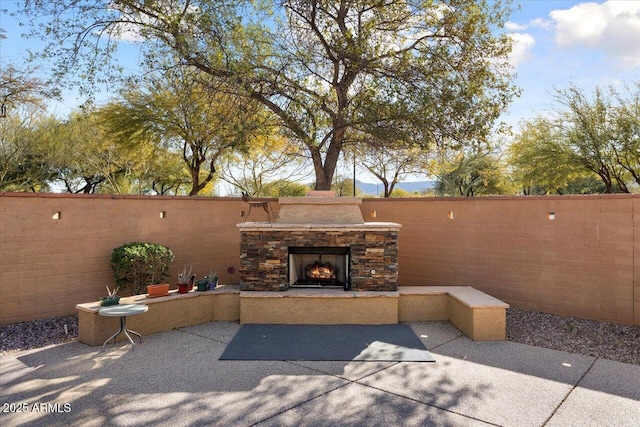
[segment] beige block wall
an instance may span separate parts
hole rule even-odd
[[[370,220],[369,212],[375,210],[377,221],[394,221],[402,224],[399,242],[399,286],[472,286],[506,302],[512,307],[614,322],[640,325],[638,313],[640,266],[639,262],[640,240],[638,211],[640,195],[602,195],[598,196],[575,196],[411,199],[395,200],[368,199],[362,202],[366,220]],[[549,212],[554,212],[555,220],[549,220]]]
[[[134,241],[154,242],[168,246],[175,255],[167,281],[174,289],[178,274],[185,264],[193,264],[193,272],[201,279],[212,267],[220,276],[220,284],[238,283],[239,249],[239,233],[235,225],[242,221],[241,212],[247,210],[247,204],[238,199],[186,197],[84,196],[86,195],[5,193],[0,195],[0,323],[5,324],[76,313],[75,304],[96,300],[106,295],[105,286],[114,287],[110,261],[112,250],[119,245]],[[251,213],[253,217],[261,220],[264,212]],[[60,212],[60,220],[52,219],[55,212]],[[235,273],[228,273],[228,267],[234,267]]]
[[[615,322],[640,325],[640,195],[602,195],[595,196],[506,197],[478,198],[364,199],[361,208],[365,221],[388,221],[402,224],[399,243],[399,286],[472,286],[506,302],[513,307]],[[216,269],[223,284],[238,283],[239,233],[236,224],[242,221],[241,212],[248,210],[248,204],[233,198],[107,196],[0,193],[0,324],[76,313],[75,304],[95,300],[105,294],[105,285],[114,286],[109,261],[113,248],[134,240],[157,242],[169,246],[177,257],[170,270],[172,284],[185,263],[192,263],[198,277],[205,275],[210,267]],[[252,209],[252,218],[258,221],[267,219],[261,209]],[[555,221],[548,220],[548,212],[555,212]],[[61,220],[52,219],[55,212],[61,212]],[[235,274],[227,274],[227,267],[235,267]],[[272,200],[272,208],[278,212],[277,202]],[[160,212],[166,212],[166,218],[160,218]]]

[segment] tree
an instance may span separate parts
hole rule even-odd
[[[378,145],[366,144],[368,145],[362,145],[360,149],[356,151],[357,161],[363,166],[383,184],[383,197],[388,198],[392,196],[396,184],[408,175],[421,172],[426,161],[426,151],[421,147],[417,145],[407,147],[405,144],[398,143],[393,145],[380,142]]]
[[[582,90],[572,85],[567,90],[557,90],[556,100],[564,109],[557,112],[555,123],[559,130],[563,141],[569,152],[571,162],[595,173],[602,179],[606,189],[605,193],[612,193],[617,186],[619,191],[628,193],[626,171],[619,163],[615,153],[615,123],[614,119],[615,111],[608,97],[597,87],[594,93],[593,99],[589,100]]]
[[[46,155],[39,143],[38,128],[53,119],[44,116],[44,100],[55,95],[47,83],[33,76],[36,68],[29,68],[19,69],[12,65],[0,62],[1,67],[0,80],[0,191],[39,191],[47,189],[52,173]],[[0,39],[5,37],[0,33]]]
[[[110,136],[100,124],[95,113],[90,107],[83,110],[72,112],[67,121],[59,121],[42,130],[41,143],[49,153],[50,165],[56,173],[56,181],[61,182],[67,192],[90,194],[104,192],[123,193],[119,187],[120,179],[125,170],[124,165],[126,160],[121,157],[122,153],[114,139]]]
[[[640,81],[636,81],[631,88],[629,86],[625,87],[623,93],[613,90],[611,92],[618,106],[614,111],[614,121],[615,135],[613,139],[613,148],[616,162],[632,176],[636,183],[640,185]]]
[[[355,196],[357,197],[361,195],[360,189],[355,186],[353,178],[346,177],[339,174],[334,181],[332,185],[331,190],[335,192],[338,196],[343,197],[351,197]],[[354,192],[354,187],[355,189],[355,195]]]
[[[274,113],[292,137],[305,146],[313,163],[318,191],[330,188],[340,154],[353,131],[368,134],[383,140],[385,135],[403,134],[405,140],[425,146],[451,141],[461,144],[468,140],[485,138],[499,115],[517,92],[511,85],[507,57],[511,49],[511,41],[506,35],[494,36],[492,30],[503,25],[510,11],[501,1],[446,0],[439,3],[409,0],[383,2],[303,0],[266,1],[262,2],[203,0],[191,2],[130,0],[25,0],[25,11],[32,17],[47,15],[57,17],[35,32],[52,42],[44,54],[59,59],[57,69],[63,72],[81,68],[90,81],[115,50],[114,42],[127,31],[147,43],[142,46],[147,63],[155,66],[157,57],[177,57],[179,63],[194,67],[225,82],[236,93],[257,101]]]
[[[19,115],[12,114],[0,120],[0,191],[29,191],[33,192],[47,190],[51,181],[55,176],[48,159],[39,142],[38,128],[53,119],[41,117],[35,110],[32,115],[23,114]]]
[[[220,178],[234,186],[240,191],[255,197],[272,197],[302,195],[306,194],[308,188],[303,184],[296,186],[294,183],[308,177],[302,172],[305,165],[304,159],[301,155],[299,147],[288,139],[276,134],[267,135],[263,134],[250,139],[246,150],[232,152],[224,158],[224,166],[220,171]]]
[[[559,107],[545,117],[539,116],[524,122],[510,150],[510,162],[515,168],[515,175],[525,188],[538,187],[545,192],[584,191],[619,192],[629,192],[629,184],[633,181],[640,184],[640,136],[640,82],[637,82],[635,91],[627,90],[623,96],[611,86],[607,92],[596,88],[591,97],[572,84],[567,90],[556,90],[555,99]],[[596,176],[602,181],[602,188],[591,181],[592,176]]]
[[[507,154],[508,163],[512,166],[511,178],[525,195],[563,193],[563,189],[579,176],[585,175],[584,169],[578,165],[572,164],[570,154],[559,142],[559,136],[557,130],[550,121],[542,118],[536,118],[523,123],[520,131],[508,149]]]
[[[26,67],[23,69],[18,68],[10,64],[3,64],[0,62],[1,67],[0,78],[0,116],[3,118],[9,115],[24,112],[30,115],[34,109],[44,110],[44,100],[48,98],[54,98],[58,96],[58,91],[55,89],[51,89],[50,83],[33,76],[37,75],[38,67]],[[0,33],[0,38],[3,38]]]
[[[138,90],[132,87],[122,91],[122,101],[113,102],[102,109],[101,115],[104,122],[110,128],[113,135],[134,145],[142,141],[151,140],[158,146],[180,154],[189,173],[191,186],[189,195],[197,195],[214,180],[216,172],[216,164],[222,155],[233,149],[238,149],[245,145],[249,137],[258,128],[266,123],[266,117],[261,115],[257,104],[225,92],[223,87],[213,87],[204,85],[199,71],[179,66],[167,74],[149,78],[145,90]]]
[[[452,196],[471,197],[483,195],[495,195],[508,194],[512,191],[507,182],[504,167],[499,157],[488,147],[480,145],[461,151],[446,150],[439,153],[437,159],[431,162],[430,172],[438,178],[435,189],[437,195],[446,196]]]

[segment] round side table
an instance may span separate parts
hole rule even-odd
[[[99,315],[109,317],[120,317],[120,327],[118,331],[104,342],[102,349],[104,351],[106,344],[113,339],[115,344],[117,336],[122,333],[127,337],[132,346],[132,350],[134,347],[134,342],[129,333],[137,335],[142,343],[142,335],[126,327],[126,320],[127,316],[131,316],[141,314],[148,311],[148,306],[141,304],[122,304],[124,305],[119,305],[103,307],[99,309]]]

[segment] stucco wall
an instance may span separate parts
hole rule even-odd
[[[365,221],[388,221],[402,224],[399,240],[399,286],[446,285],[473,286],[516,307],[631,324],[640,324],[640,196],[622,195],[488,198],[365,199],[361,207]],[[95,300],[105,294],[105,285],[114,286],[109,261],[112,249],[124,243],[139,240],[165,244],[173,250],[176,257],[170,272],[172,284],[185,263],[192,264],[197,277],[204,277],[210,267],[217,270],[222,284],[238,283],[239,249],[239,231],[235,225],[243,220],[241,213],[248,210],[247,204],[238,199],[219,198],[105,196],[4,193],[0,195],[0,324],[75,313],[75,304]],[[266,213],[253,209],[252,218],[258,221],[266,219]],[[549,212],[555,212],[555,220],[548,219]],[[236,269],[234,275],[227,272],[229,267]],[[58,211],[61,219],[53,219]],[[271,203],[277,213],[277,203]]]
[[[462,199],[458,198],[415,199],[398,201],[369,199],[362,203],[366,221],[376,210],[376,220],[402,223],[399,241],[399,285],[472,286],[502,300],[515,307],[566,315],[640,325],[640,220],[640,196],[622,195],[586,196],[515,197]],[[549,212],[554,212],[555,219],[549,219]]]
[[[3,324],[75,313],[75,304],[95,300],[106,294],[105,286],[114,287],[114,281],[109,262],[113,248],[135,240],[164,244],[172,250],[175,256],[167,281],[174,289],[178,274],[185,264],[193,264],[193,272],[201,279],[211,268],[217,271],[221,284],[238,283],[239,249],[239,233],[235,225],[242,220],[241,211],[246,209],[246,204],[239,199],[99,196],[6,193],[0,196],[0,322]],[[252,213],[253,218],[262,219],[261,213]],[[60,212],[60,219],[52,219],[56,212]],[[230,266],[235,269],[234,275],[227,272]]]

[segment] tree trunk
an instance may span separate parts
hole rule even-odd
[[[344,126],[334,127],[334,132],[331,139],[331,142],[328,147],[324,162],[319,147],[315,146],[308,146],[312,156],[316,178],[315,190],[324,191],[331,190],[332,182],[342,148],[345,133]]]

